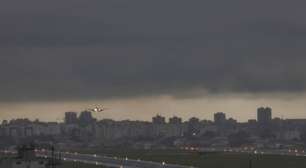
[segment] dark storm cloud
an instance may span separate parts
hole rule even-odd
[[[304,91],[306,87],[306,71],[304,64],[306,60],[306,24],[304,7],[306,3],[302,1],[267,0],[251,1],[239,0],[199,1],[171,0],[163,1],[159,0],[151,1],[120,0],[104,1],[93,0],[89,1],[73,0],[50,1],[20,0],[0,1],[0,97],[1,101],[18,100],[40,100],[85,99],[166,94],[180,95],[192,90],[205,90],[211,93],[242,92],[297,92]]]

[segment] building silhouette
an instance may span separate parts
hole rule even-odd
[[[152,123],[155,124],[165,124],[166,122],[165,121],[165,117],[158,115],[156,115],[156,116],[152,118]]]
[[[84,111],[80,113],[79,119],[79,123],[82,125],[88,125],[93,123],[94,121],[95,123],[95,118],[93,118],[92,113],[89,111]]]
[[[170,118],[169,119],[169,124],[181,124],[182,122],[182,118],[174,116]]]
[[[214,120],[215,124],[220,125],[226,123],[226,114],[222,112],[218,112],[214,114]]]
[[[66,112],[65,115],[65,123],[68,124],[76,124],[78,122],[77,113],[75,112]]]
[[[261,107],[257,109],[257,122],[260,124],[266,124],[271,122],[272,118],[272,109],[269,107],[263,108],[265,107]]]

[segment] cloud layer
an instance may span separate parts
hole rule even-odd
[[[196,1],[174,0],[164,1],[160,0],[150,1],[122,0],[102,1],[98,0],[84,1],[80,0],[42,1],[30,0],[26,1],[18,0],[0,1],[0,101],[9,101],[55,100],[88,99],[134,96],[145,96],[167,94],[180,97],[201,90],[213,94],[237,93],[248,92],[254,93],[261,92],[267,93],[274,92],[301,92],[306,90],[306,69],[304,65],[306,61],[306,22],[304,18],[306,13],[303,8],[306,3],[301,1],[269,0],[250,1],[240,0]]]

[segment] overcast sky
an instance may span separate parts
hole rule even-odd
[[[303,113],[306,109],[302,102],[306,100],[304,92],[306,88],[306,13],[305,9],[306,2],[298,0],[259,0],[255,1],[241,0],[207,0],[203,1],[193,0],[102,0],[51,0],[1,0],[0,5],[0,77],[0,118],[11,118],[24,116],[45,118],[58,117],[66,110],[76,110],[94,104],[108,104],[113,109],[104,114],[108,117],[120,119],[125,118],[147,119],[157,113],[190,116],[209,117],[214,112],[222,110],[242,120],[253,117],[258,106],[263,105],[273,105],[277,115],[284,115],[288,117],[306,117]],[[37,107],[45,107],[47,112],[37,112]],[[226,100],[227,107],[220,108]],[[249,105],[247,107],[241,106],[243,102]],[[131,105],[131,101],[138,103]],[[148,107],[142,105],[147,103]]]

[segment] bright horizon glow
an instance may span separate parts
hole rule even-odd
[[[250,119],[256,119],[256,112],[258,107],[264,106],[264,107],[268,106],[272,108],[272,116],[282,118],[306,118],[305,107],[306,94],[303,94],[296,95],[289,94],[261,95],[257,95],[241,94],[221,96],[206,96],[182,99],[169,96],[164,96],[144,97],[120,99],[100,100],[76,101],[40,102],[16,102],[0,103],[0,120],[9,120],[15,118],[28,118],[32,120],[37,118],[42,121],[62,121],[64,117],[64,112],[71,111],[79,112],[89,108],[101,105],[109,109],[99,113],[93,113],[94,117],[99,119],[130,120],[139,120],[150,121],[152,117],[158,114],[165,116],[167,118],[174,116],[182,117],[184,121],[187,120],[191,117],[197,117],[202,120],[205,119],[212,120],[214,112],[225,112],[227,118],[232,118],[236,119],[240,122],[244,122]]]

